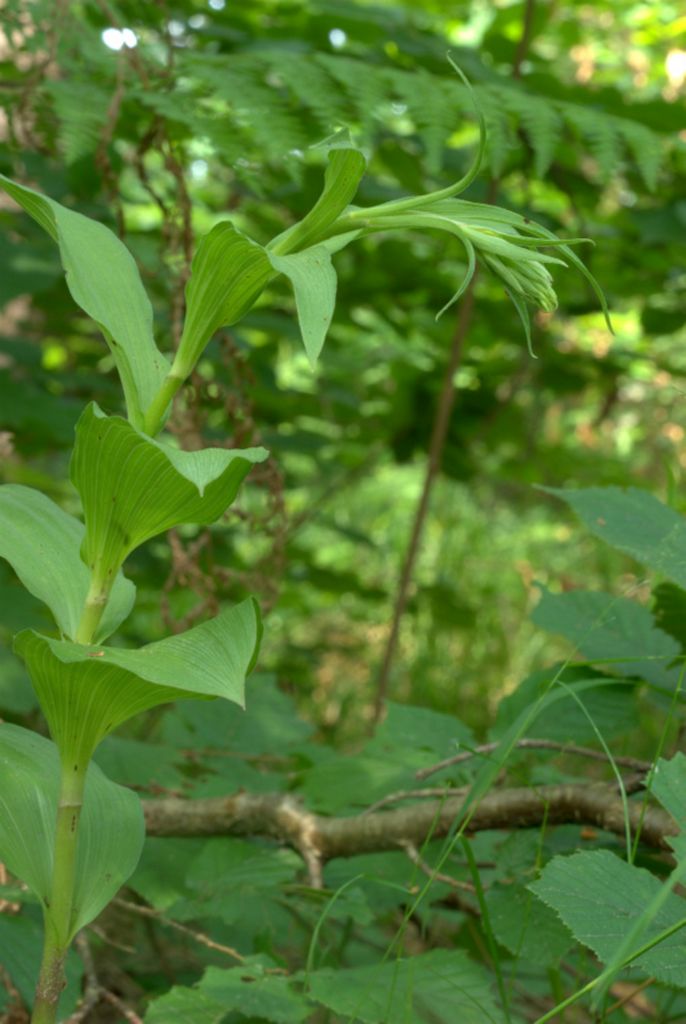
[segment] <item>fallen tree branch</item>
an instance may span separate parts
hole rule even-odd
[[[242,792],[225,797],[190,800],[170,798],[143,801],[147,830],[150,836],[266,836],[295,848],[309,864],[314,858],[322,865],[331,859],[364,853],[397,850],[399,844],[410,843],[420,847],[427,837],[443,838],[459,823],[464,802],[461,796],[448,796],[407,807],[343,817],[328,817],[311,813],[291,794],[254,794]],[[607,783],[578,783],[492,790],[471,811],[468,833],[492,829],[519,829],[566,823],[593,826],[624,836],[625,828],[622,803],[615,786]],[[677,825],[664,810],[635,803],[628,806],[632,833],[639,831],[642,844],[659,849],[669,849],[667,838],[678,833]],[[643,789],[642,775],[625,780],[627,795]]]

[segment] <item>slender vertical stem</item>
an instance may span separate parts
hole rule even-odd
[[[378,723],[383,711],[399,637],[400,625],[406,609],[415,564],[419,553],[433,485],[441,467],[443,451],[455,398],[454,375],[460,363],[472,316],[476,274],[464,294],[453,339],[449,361],[444,378],[433,427],[427,466],[421,495],[416,511],[397,588],[390,631],[376,683],[374,724]],[[526,0],[522,30],[512,69],[512,77],[516,80],[521,79],[522,65],[527,55],[533,32],[536,0]],[[491,179],[486,203],[493,203],[497,192],[498,179]]]
[[[460,363],[464,345],[472,315],[474,300],[475,275],[465,293],[460,309],[448,364],[445,372],[432,432],[426,469],[421,496],[416,510],[397,589],[390,632],[386,645],[376,687],[374,721],[378,722],[382,712],[387,694],[390,675],[399,637],[400,625],[406,609],[410,586],[420,545],[434,482],[441,466],[442,456],[455,398],[454,377]]]
[[[56,1021],[59,999],[65,985],[64,966],[71,939],[73,924],[73,907],[76,873],[78,826],[82,807],[84,787],[87,767],[63,763],[62,767],[55,839],[53,871],[50,902],[44,909],[44,949],[31,1022],[35,1024],[52,1024]]]
[[[62,757],[55,837],[53,867],[49,901],[44,908],[44,941],[42,961],[37,985],[31,1024],[55,1024],[60,996],[66,984],[64,967],[72,936],[79,827],[88,763],[77,763]],[[93,575],[75,639],[79,643],[87,644],[91,643],[109,599],[111,584],[104,583]]]
[[[90,585],[75,638],[76,643],[87,644],[92,643],[109,598],[112,582],[105,583],[93,576]]]
[[[145,431],[150,437],[154,437],[160,430],[168,407],[174,397],[192,371],[192,366],[181,371],[173,366],[171,372],[166,376],[145,415],[144,426]]]

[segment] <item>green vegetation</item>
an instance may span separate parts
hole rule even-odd
[[[686,74],[678,13],[670,4],[471,3],[449,16],[432,4],[178,2],[171,5],[36,2],[8,7],[1,64],[0,229],[4,240],[0,281],[0,641],[0,1013],[5,1024],[102,1022],[291,1024],[684,1020],[686,1012],[683,701],[686,522],[682,516],[683,208],[679,96]]]

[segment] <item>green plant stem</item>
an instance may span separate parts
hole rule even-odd
[[[87,767],[63,763],[62,767],[56,827],[51,897],[44,910],[44,947],[31,1024],[54,1024],[57,1018],[58,1003],[65,984],[64,966],[72,935],[72,918],[76,871],[78,827],[82,806]]]
[[[66,983],[64,967],[72,936],[72,923],[79,827],[88,763],[79,764],[62,758],[58,803],[50,900],[44,908],[44,946],[39,977],[37,985],[31,1024],[52,1024],[56,1021],[59,1000]],[[108,601],[111,586],[93,575],[75,639],[78,643],[88,644],[92,641]]]
[[[144,430],[150,437],[154,437],[159,431],[170,403],[189,375],[192,371],[192,367],[185,373],[178,367],[174,365],[162,384],[146,412],[144,422]]]
[[[109,582],[104,582],[97,577],[93,575],[75,638],[76,643],[87,644],[92,642],[108,601],[113,580]]]

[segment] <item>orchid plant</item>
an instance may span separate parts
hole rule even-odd
[[[121,570],[128,555],[148,540],[180,524],[212,524],[229,508],[250,468],[268,457],[264,448],[181,451],[163,435],[172,400],[192,372],[214,332],[243,318],[276,275],[285,275],[292,284],[303,343],[312,364],[320,354],[334,310],[337,280],[331,256],[357,239],[380,232],[442,230],[458,237],[466,252],[468,271],[446,308],[463,294],[479,262],[502,281],[529,334],[527,302],[550,312],[557,302],[549,267],[559,264],[575,266],[588,279],[608,316],[603,295],[593,277],[566,242],[515,212],[455,198],[476,178],[486,143],[482,122],[478,152],[469,172],[450,188],[367,207],[351,205],[367,163],[344,132],[327,141],[328,163],[320,198],[305,217],[264,246],[249,238],[226,219],[199,241],[186,291],[186,316],[180,343],[171,361],[156,347],[151,305],[130,252],[107,227],[1,175],[0,186],[56,241],[72,298],[99,327],[111,351],[122,385],[126,416],[115,415],[89,403],[77,423],[70,475],[82,503],[83,521],[67,513],[39,490],[9,483],[0,488],[0,551],[25,587],[48,607],[54,619],[54,632],[21,631],[13,647],[26,664],[52,740],[12,724],[0,724],[0,860],[33,891],[42,905],[45,927],[43,956],[32,1019],[33,1024],[52,1024],[57,1018],[66,954],[77,932],[96,917],[134,870],[144,841],[143,813],[136,793],[111,782],[91,760],[100,742],[117,727],[146,709],[181,698],[226,699],[243,705],[245,680],[256,660],[262,628],[257,604],[252,598],[183,633],[133,650],[109,642],[134,607],[135,587]]]

